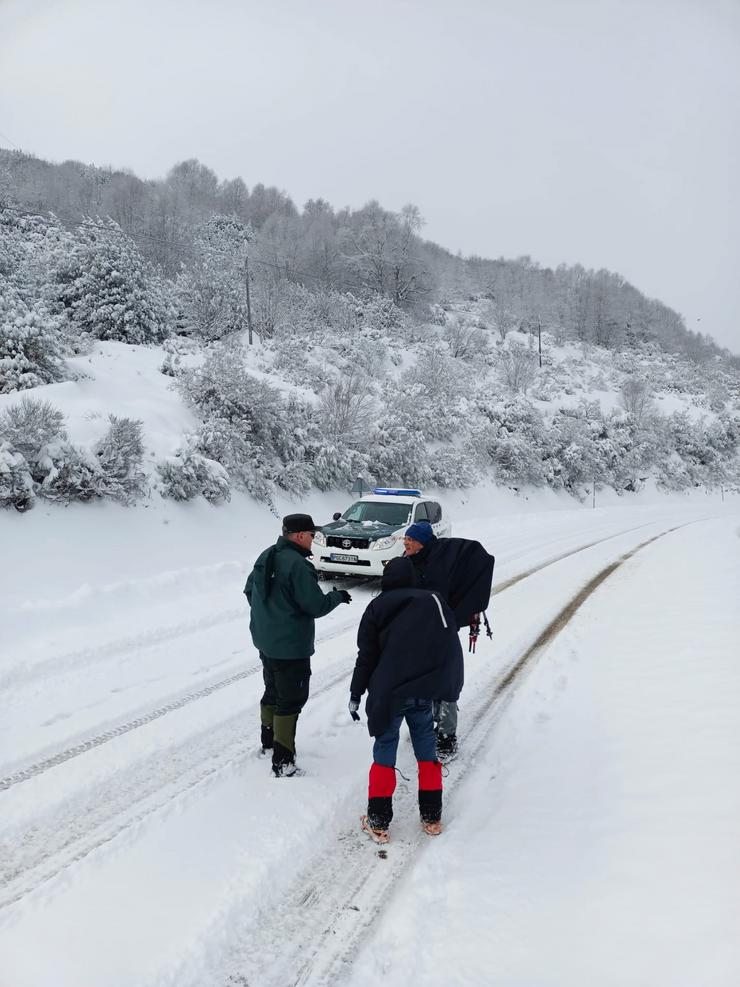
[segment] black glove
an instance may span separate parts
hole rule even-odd
[[[360,704],[360,698],[355,696],[351,695],[348,707],[351,716],[354,721],[359,721],[360,717],[358,712]]]
[[[345,590],[337,590],[341,598],[342,603],[348,604],[353,600],[349,592]]]

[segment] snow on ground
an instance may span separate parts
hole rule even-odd
[[[735,984],[740,970],[727,917],[737,912],[737,770],[737,598],[740,543],[737,505],[719,498],[607,500],[595,510],[542,491],[525,499],[482,489],[447,496],[456,534],[479,538],[497,554],[496,584],[532,573],[498,595],[491,608],[496,637],[468,661],[460,725],[496,723],[469,764],[463,752],[450,771],[445,835],[417,851],[414,814],[400,808],[391,851],[404,855],[402,877],[382,893],[377,915],[359,890],[340,907],[346,921],[358,914],[374,935],[352,969],[329,964],[337,944],[301,929],[312,916],[334,927],[333,894],[343,893],[346,876],[381,865],[355,831],[364,800],[371,741],[345,712],[356,625],[374,587],[353,587],[354,602],[319,622],[311,699],[299,723],[299,756],[307,777],[275,782],[256,752],[260,675],[241,589],[252,558],[276,535],[276,520],[244,497],[222,508],[157,502],[131,511],[112,505],[39,508],[25,516],[0,516],[4,560],[0,598],[3,653],[0,662],[0,984],[4,987],[219,985],[238,983],[270,987],[295,982],[293,959],[309,962],[304,983],[411,979],[419,983],[585,984],[608,983]],[[579,588],[609,563],[653,536],[685,522],[694,522],[646,547],[604,583],[547,651],[507,705],[488,709],[487,692]],[[349,498],[318,494],[300,503],[324,521]],[[342,939],[355,955],[367,930],[350,928]],[[304,872],[317,862],[328,883],[306,886]],[[413,779],[411,752],[403,746],[398,764]],[[293,916],[295,933],[281,941]],[[669,933],[681,943],[670,953]]]

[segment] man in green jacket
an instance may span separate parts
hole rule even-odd
[[[308,560],[316,527],[311,517],[305,514],[294,514],[283,517],[282,536],[259,556],[244,589],[251,608],[250,631],[262,662],[265,691],[260,703],[262,750],[272,749],[272,771],[278,777],[295,775],[295,738],[297,719],[309,696],[310,659],[315,649],[315,618],[328,614],[340,604],[352,602],[347,590],[333,590],[326,594],[319,589],[317,572]]]

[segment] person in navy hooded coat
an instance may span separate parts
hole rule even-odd
[[[441,831],[442,788],[441,765],[437,759],[433,714],[434,700],[457,701],[463,684],[463,657],[455,614],[439,594],[418,587],[415,569],[409,558],[397,558],[388,563],[382,578],[380,595],[368,605],[358,628],[358,654],[350,688],[350,714],[357,720],[361,696],[367,691],[366,711],[369,732],[375,739],[369,779],[368,811],[362,820],[363,827],[378,841],[386,842],[392,815],[392,798],[395,787],[395,767],[400,728],[404,718],[408,724],[419,773],[419,808],[423,827],[433,836]]]
[[[479,542],[470,539],[454,538],[437,538],[429,521],[414,522],[406,531],[404,539],[405,556],[410,559],[414,566],[419,587],[434,591],[451,606],[459,629],[480,622],[480,614],[485,611],[490,601],[495,558],[487,552]],[[443,763],[456,755],[458,743],[457,738],[458,708],[456,702],[439,701],[435,705],[434,714],[437,738],[437,756]]]

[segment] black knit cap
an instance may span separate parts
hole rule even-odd
[[[316,526],[311,516],[307,514],[299,514],[286,515],[282,520],[283,530],[283,534],[292,534],[306,531],[315,532]]]

